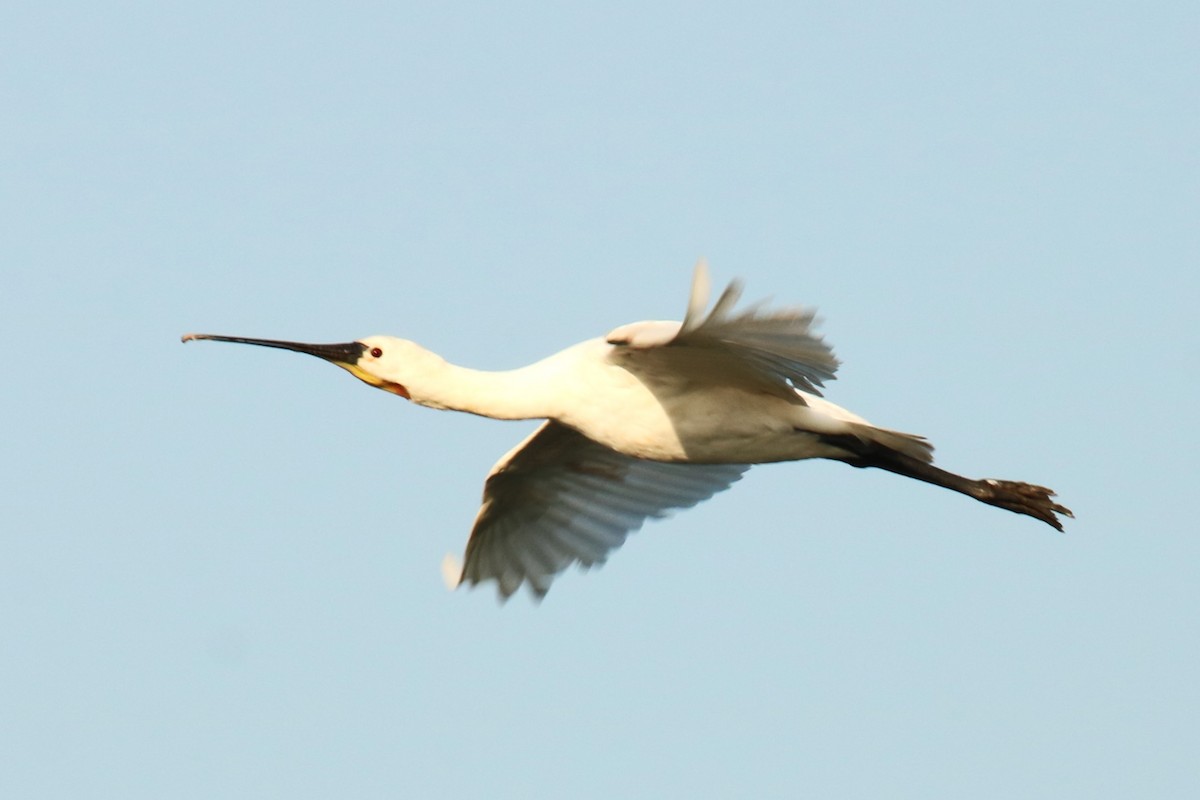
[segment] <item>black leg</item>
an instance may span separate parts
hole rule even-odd
[[[1054,502],[1055,493],[1048,488],[1022,482],[990,479],[971,479],[952,473],[880,445],[852,435],[823,435],[821,440],[846,452],[846,457],[839,459],[853,466],[863,468],[877,468],[946,488],[969,496],[984,503],[1036,518],[1062,532],[1063,527],[1058,515],[1073,517],[1073,513],[1063,505]]]

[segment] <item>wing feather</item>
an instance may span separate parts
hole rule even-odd
[[[645,461],[621,455],[554,421],[548,421],[495,465],[485,484],[483,501],[464,554],[460,582],[475,584],[496,580],[501,598],[506,600],[525,582],[539,599],[548,591],[554,578],[574,562],[586,567],[600,564],[649,518],[660,518],[677,509],[689,507],[733,485],[750,466],[746,465],[699,465]]]
[[[734,308],[741,296],[741,284],[736,281],[730,283],[709,312],[705,314],[709,283],[707,265],[702,259],[696,266],[687,312],[682,323],[659,321],[633,323],[616,329],[607,336],[608,343],[627,347],[630,351],[683,348],[705,351],[714,359],[723,358],[727,366],[733,366],[782,391],[797,389],[820,396],[819,386],[835,378],[839,363],[830,346],[813,330],[816,323],[815,310],[804,308],[767,309],[760,302],[735,313]]]

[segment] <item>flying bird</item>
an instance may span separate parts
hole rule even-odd
[[[874,467],[959,492],[984,503],[1032,517],[1062,531],[1060,516],[1073,517],[1048,488],[1016,481],[967,478],[933,466],[933,447],[921,436],[879,427],[821,397],[820,387],[834,378],[839,364],[830,346],[814,330],[814,310],[805,308],[770,309],[758,304],[736,311],[741,283],[733,281],[708,310],[709,278],[705,262],[697,263],[684,321],[644,321],[618,327],[603,338],[587,340],[521,369],[485,372],[457,366],[408,340],[375,335],[345,344],[317,344],[205,334],[186,334],[182,341],[209,340],[257,345],[311,354],[335,364],[370,385],[430,408],[461,411],[503,420],[544,419],[544,423],[496,463],[486,478],[482,502],[461,562],[450,557],[443,566],[450,586],[496,581],[502,601],[527,584],[536,598],[544,597],[555,577],[572,564],[598,565],[646,520],[694,505],[733,485],[753,464],[823,458],[863,468]]]

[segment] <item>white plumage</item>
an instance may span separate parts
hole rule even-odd
[[[448,561],[446,575],[453,585],[495,580],[504,599],[526,582],[537,597],[545,595],[555,577],[574,562],[588,567],[601,562],[646,520],[694,505],[735,483],[751,464],[825,457],[861,467],[877,467],[958,491],[981,501],[1034,517],[1061,530],[1058,514],[1071,516],[1046,488],[1018,482],[968,479],[932,466],[932,447],[921,437],[877,427],[820,397],[820,387],[834,377],[838,364],[829,346],[813,330],[813,310],[751,307],[735,312],[740,286],[731,283],[706,315],[709,283],[705,263],[696,266],[687,312],[682,322],[652,321],[619,326],[604,338],[586,341],[524,368],[498,373],[456,367],[410,341],[378,335],[347,344],[323,345],[198,334],[183,337],[247,343],[299,351],[325,358],[370,384],[432,408],[458,410],[501,419],[547,419],[546,423],[501,459],[487,476],[483,499],[461,566]]]

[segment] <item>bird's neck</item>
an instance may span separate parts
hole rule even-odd
[[[481,371],[458,366],[439,359],[426,367],[422,379],[406,386],[412,401],[431,408],[461,411],[497,419],[532,419],[552,417],[555,411],[549,406],[546,388],[545,370],[536,365],[508,371]]]

